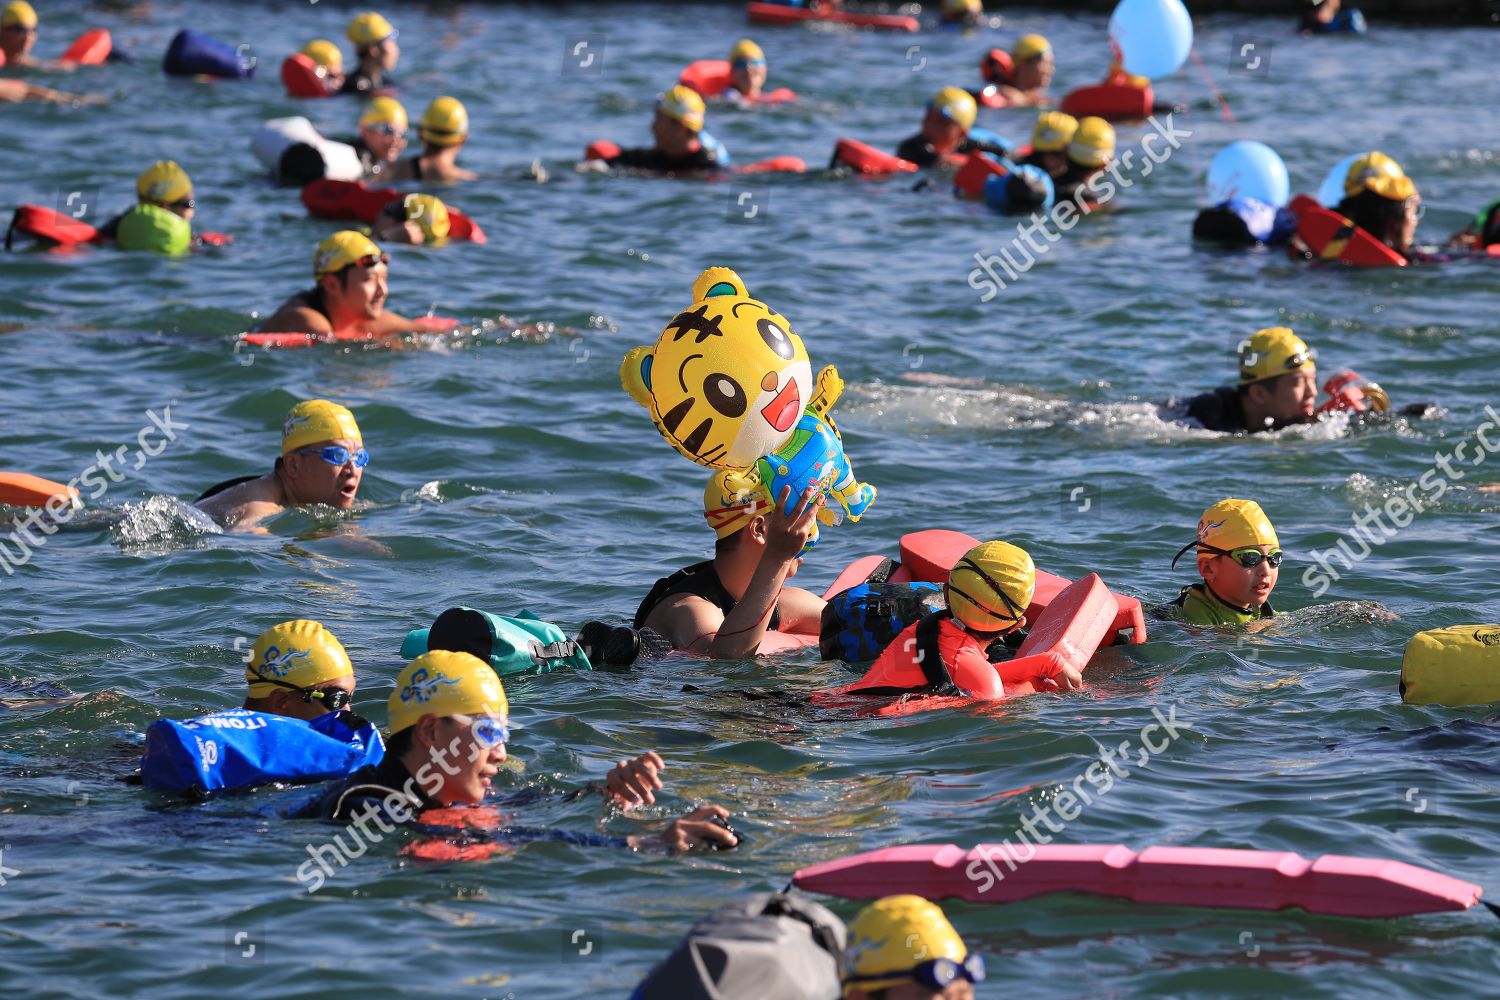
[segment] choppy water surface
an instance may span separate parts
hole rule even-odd
[[[1370,504],[1402,491],[1484,418],[1499,357],[1495,268],[1469,264],[1391,272],[1308,271],[1273,253],[1226,254],[1189,245],[1203,170],[1222,143],[1243,134],[1275,144],[1305,191],[1347,152],[1381,147],[1406,165],[1430,206],[1423,233],[1438,241],[1496,193],[1491,32],[1376,27],[1367,40],[1299,40],[1280,22],[1214,16],[1200,22],[1198,49],[1238,120],[1225,123],[1192,66],[1159,88],[1194,134],[1166,165],[1068,235],[1031,272],[988,304],[966,283],[975,253],[996,250],[1014,229],[983,209],[901,182],[766,177],[751,185],[576,176],[570,164],[593,138],[643,143],[653,95],[691,58],[718,57],[746,29],[735,7],[658,5],[389,6],[404,48],[400,77],[413,115],[439,92],[465,100],[475,123],[463,161],[487,177],[448,195],[491,233],[489,245],[394,251],[391,306],[402,312],[554,322],[560,332],[532,343],[494,333],[424,350],[233,353],[229,338],[305,283],[312,245],[329,230],[259,175],[247,145],[257,122],[290,111],[273,69],[308,37],[340,38],[351,9],[330,5],[155,3],[137,16],[61,2],[45,10],[44,52],[98,23],[143,62],[81,72],[64,85],[110,94],[107,109],[8,108],[0,205],[91,193],[104,213],[126,207],[136,173],[156,157],[175,157],[195,178],[200,227],[235,233],[234,246],[178,262],[98,252],[6,255],[0,274],[1,465],[66,480],[137,434],[164,407],[190,427],[96,503],[125,513],[52,536],[23,570],[1,581],[0,861],[15,872],[0,889],[0,979],[8,996],[620,996],[701,912],[744,891],[781,884],[800,865],[890,843],[1001,840],[1112,746],[1174,708],[1186,732],[1068,824],[1061,841],[1263,848],[1389,856],[1492,883],[1500,846],[1495,729],[1483,711],[1403,708],[1395,691],[1401,648],[1421,628],[1497,618],[1495,498],[1471,487],[1499,475],[1481,466],[1316,601],[1301,573]],[[570,787],[647,748],[665,755],[670,794],[646,819],[609,818],[614,833],[655,827],[700,799],[727,804],[750,839],[740,852],[675,859],[535,843],[489,864],[420,869],[381,844],[309,899],[293,874],[319,829],[278,819],[274,794],[183,809],[117,783],[150,721],[239,703],[238,642],[292,616],[321,618],[344,640],[362,674],[358,706],[382,720],[403,634],[452,604],[540,612],[570,627],[590,616],[627,617],[652,579],[705,553],[700,471],[669,451],[616,381],[622,352],[654,338],[708,264],[729,264],[800,328],[816,363],[836,363],[851,387],[837,411],[859,473],[882,491],[866,521],[827,532],[802,577],[820,589],[853,556],[893,550],[901,533],[933,525],[1022,542],[1053,573],[1099,572],[1117,589],[1158,602],[1189,580],[1166,565],[1208,503],[1231,494],[1260,499],[1291,555],[1274,600],[1287,614],[1269,630],[1237,639],[1153,621],[1151,644],[1099,656],[1088,693],[871,723],[742,692],[810,692],[850,677],[838,663],[673,661],[628,675],[555,675],[512,683],[514,784]],[[1014,987],[1036,995],[1479,995],[1492,992],[1497,949],[1491,918],[1473,913],[1385,923],[1155,908],[1059,897],[1006,908],[948,907],[961,932],[991,959],[990,997]],[[776,83],[802,91],[804,105],[759,113],[712,110],[710,127],[742,161],[790,153],[821,167],[839,134],[893,147],[939,85],[971,82],[983,48],[1040,29],[1059,50],[1059,91],[1098,78],[1106,62],[1103,17],[1019,12],[985,36],[760,30]],[[1235,341],[1271,323],[1290,323],[1335,367],[1376,376],[1399,401],[1437,400],[1438,417],[1232,440],[1163,424],[1151,403],[1226,380]],[[374,454],[355,517],[291,513],[250,539],[208,532],[170,501],[271,462],[280,415],[309,395],[348,401]],[[183,23],[254,48],[264,72],[248,85],[163,80],[154,57]],[[541,806],[525,820],[593,830],[603,817],[594,801]],[[1271,39],[1269,73],[1229,72],[1241,38]],[[352,130],[355,107],[334,100],[299,108],[330,134]],[[603,74],[564,72],[563,53],[584,38],[603,49]],[[995,131],[1024,136],[1028,114],[985,112]],[[763,211],[737,222],[738,194],[749,190]],[[553,180],[518,179],[535,158]]]

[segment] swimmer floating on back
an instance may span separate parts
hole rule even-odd
[[[194,505],[229,530],[265,532],[260,522],[293,506],[322,504],[340,510],[349,510],[355,502],[363,471],[370,458],[363,444],[361,432],[350,410],[338,404],[322,399],[301,402],[292,408],[284,422],[280,454],[269,474],[236,478],[213,486],[197,499]]]

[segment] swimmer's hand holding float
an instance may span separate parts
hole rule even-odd
[[[621,364],[621,381],[627,393],[650,412],[659,432],[677,451],[699,465],[735,471],[733,478],[746,491],[781,497],[783,487],[789,487],[791,507],[811,485],[837,503],[850,520],[858,520],[875,499],[875,488],[857,480],[829,412],[843,390],[843,382],[831,365],[818,373],[816,393],[807,350],[784,316],[750,296],[737,272],[716,266],[703,272],[693,284],[694,304],[675,315],[653,346],[632,349]],[[828,525],[839,521],[838,512],[824,509],[819,518]]]

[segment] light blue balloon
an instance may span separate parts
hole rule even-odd
[[[1258,141],[1242,140],[1229,144],[1216,155],[1208,171],[1207,190],[1210,205],[1218,205],[1236,197],[1249,197],[1277,207],[1285,206],[1290,196],[1290,181],[1284,161],[1272,148]]]
[[[1330,171],[1318,190],[1317,199],[1325,208],[1335,208],[1345,197],[1344,184],[1348,171],[1356,159],[1362,154],[1356,153],[1348,156],[1338,162]]]
[[[1109,23],[1110,37],[1122,55],[1125,72],[1158,80],[1174,74],[1187,59],[1193,43],[1193,29],[1190,15],[1181,0],[1121,0],[1114,10]]]

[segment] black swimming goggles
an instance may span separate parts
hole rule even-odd
[[[947,586],[953,592],[964,598],[986,613],[998,618],[1007,617],[1001,613],[994,610],[957,587],[951,582],[952,574],[962,567],[966,566],[971,569],[994,590],[1007,607],[1011,613],[1008,618],[1018,623],[1024,618],[1025,609],[1019,607],[1008,596],[1002,586],[971,559],[965,558],[959,561],[950,572],[950,581]]]
[[[342,711],[352,703],[352,695],[345,689],[333,686],[323,688],[303,687],[283,681],[258,675],[251,683],[264,683],[299,692],[304,703],[311,703],[315,700],[320,701],[325,709],[333,712]]]
[[[1207,552],[1217,555],[1228,556],[1241,566],[1248,569],[1256,567],[1263,561],[1273,568],[1279,568],[1285,556],[1281,549],[1276,549],[1269,553],[1263,553],[1257,548],[1249,547],[1233,550],[1225,550],[1202,543],[1195,540],[1182,548],[1174,557],[1171,565],[1175,567],[1176,562],[1190,549],[1196,546],[1200,552]]]

